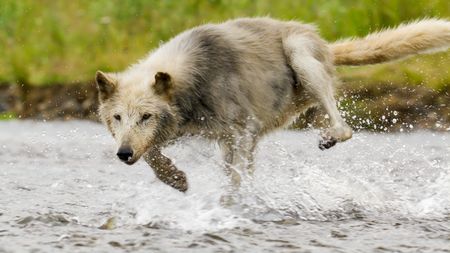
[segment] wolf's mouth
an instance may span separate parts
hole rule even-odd
[[[125,161],[123,162],[129,165],[132,165],[138,160],[136,159],[131,158],[127,161]]]
[[[126,164],[128,165],[132,165],[139,159],[135,157],[131,157],[126,161],[122,161]]]

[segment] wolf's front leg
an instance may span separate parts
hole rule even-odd
[[[221,203],[226,206],[231,206],[240,202],[240,196],[238,191],[241,184],[241,174],[252,177],[254,169],[254,151],[256,144],[256,138],[252,135],[244,135],[236,134],[237,139],[233,138],[219,141],[219,144],[223,153],[225,163],[224,166],[225,173],[231,178],[231,184],[226,194],[221,197]]]
[[[172,161],[161,153],[159,149],[154,149],[144,154],[144,159],[153,169],[157,178],[166,184],[182,192],[187,191],[188,185],[185,173],[182,171],[177,169],[175,165],[173,165]]]
[[[254,171],[254,152],[256,145],[257,140],[255,136],[251,134],[236,135],[237,139],[231,139],[220,142],[219,143],[222,150],[225,162],[225,173],[230,176],[232,185],[235,189],[239,188],[241,180],[241,176],[239,172],[252,176]]]

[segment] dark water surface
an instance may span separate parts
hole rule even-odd
[[[450,133],[419,132],[408,134],[379,134],[357,133],[353,139],[327,151],[317,149],[317,132],[282,131],[268,136],[258,147],[255,179],[243,181],[239,203],[231,207],[221,206],[220,199],[227,190],[227,180],[221,169],[221,160],[217,146],[196,138],[183,140],[164,151],[187,174],[191,189],[185,194],[175,191],[158,181],[145,163],[141,162],[131,167],[121,163],[114,158],[115,144],[102,125],[83,121],[40,123],[29,121],[0,122],[0,252],[120,252],[125,251],[148,252],[450,252]]]

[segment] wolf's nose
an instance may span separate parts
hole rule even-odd
[[[131,148],[129,147],[120,147],[117,153],[118,158],[123,161],[127,161],[133,156],[133,152]]]

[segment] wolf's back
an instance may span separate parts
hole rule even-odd
[[[393,29],[389,29],[368,35],[364,38],[350,39],[335,42],[329,45],[334,57],[334,63],[337,65],[357,65],[374,64],[404,58],[412,55],[447,50],[450,46],[450,21],[439,19],[426,19],[406,24],[403,24]]]

